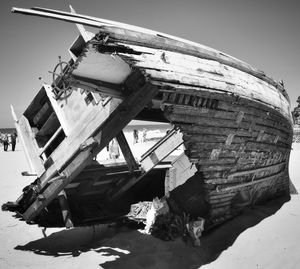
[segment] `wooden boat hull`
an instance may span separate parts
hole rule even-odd
[[[288,165],[293,133],[289,100],[282,83],[278,83],[261,72],[247,64],[225,54],[203,46],[158,34],[139,31],[133,28],[121,28],[119,24],[113,25],[102,24],[96,27],[101,30],[88,42],[81,41],[71,48],[73,59],[60,79],[70,85],[69,90],[83,89],[100,95],[100,99],[109,98],[109,108],[100,103],[80,118],[79,123],[76,128],[72,125],[73,120],[65,117],[77,112],[72,107],[66,100],[55,99],[51,92],[51,86],[44,87],[65,136],[47,156],[44,161],[34,161],[39,178],[37,196],[42,195],[45,202],[39,202],[37,197],[21,213],[25,220],[43,223],[39,218],[46,207],[57,197],[58,193],[80,178],[79,174],[88,165],[90,160],[100,151],[133,119],[152,120],[172,123],[181,132],[187,160],[185,167],[194,167],[194,172],[183,181],[175,176],[171,188],[169,175],[165,179],[170,197],[179,203],[182,210],[192,215],[205,218],[207,227],[211,227],[228,219],[241,212],[243,208],[281,195],[289,195],[289,184]],[[111,184],[109,195],[119,194],[130,198],[130,188],[145,179],[138,175],[130,178],[121,179],[122,184]],[[160,160],[154,150],[151,159],[155,167]],[[28,119],[32,109],[23,115]],[[76,223],[81,225],[89,222],[80,220]],[[96,221],[103,219],[100,215],[95,216]],[[78,98],[88,104],[84,96]],[[61,183],[53,184],[53,177]],[[73,215],[78,216],[78,210],[73,210]],[[88,24],[99,22],[93,19]]]
[[[81,81],[93,81],[96,86],[98,81],[104,78],[89,77],[89,72],[86,67],[94,60],[93,56],[95,52],[115,58],[121,59],[130,66],[132,70],[138,70],[154,85],[158,86],[161,96],[156,98],[159,102],[159,107],[163,112],[166,119],[180,129],[183,134],[185,152],[191,163],[195,165],[203,181],[205,199],[209,206],[209,212],[206,216],[210,224],[216,224],[237,214],[244,207],[281,195],[289,195],[289,187],[288,162],[292,139],[292,126],[290,114],[289,102],[284,91],[276,84],[259,77],[258,73],[252,72],[232,61],[219,58],[212,52],[207,52],[205,56],[187,45],[175,47],[170,40],[165,41],[160,38],[151,38],[145,34],[138,34],[126,31],[126,35],[121,33],[120,29],[105,29],[87,45],[83,54],[79,56],[79,64],[72,73],[75,78],[85,78]],[[99,69],[104,68],[99,60]],[[107,42],[103,46],[103,38]],[[114,50],[116,55],[110,55]]]

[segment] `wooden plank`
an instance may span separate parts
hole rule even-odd
[[[278,179],[283,176],[286,172],[287,171],[283,171],[275,175],[270,176],[260,179],[245,183],[239,184],[233,185],[235,186],[225,187],[220,187],[222,186],[217,187],[217,192],[223,192],[230,191],[236,189],[238,189],[251,186],[252,185],[264,183],[267,181],[277,180]]]
[[[289,109],[289,102],[283,102],[283,100],[279,98],[278,93],[271,90],[267,88],[260,91],[255,88],[246,87],[241,85],[232,85],[229,81],[225,81],[220,79],[213,79],[207,76],[198,76],[174,71],[170,72],[167,71],[146,69],[145,72],[150,76],[152,80],[155,80],[167,82],[175,82],[179,84],[188,85],[215,89],[240,96],[243,96],[253,100],[254,99],[261,102],[272,105],[278,109],[286,118],[290,118]]]
[[[122,86],[113,84],[98,80],[94,80],[86,78],[79,77],[75,77],[73,74],[71,82],[70,83],[73,87],[85,89],[85,90],[96,93],[101,93],[109,95],[110,97],[123,98],[126,96],[121,92],[121,87]]]
[[[222,127],[208,126],[204,128],[203,126],[199,125],[193,125],[185,124],[187,125],[181,124],[180,127],[185,132],[190,135],[195,134],[206,135],[204,134],[213,135],[223,135],[227,136],[234,133],[237,137],[257,137],[258,133],[258,131],[254,131],[250,132],[249,129],[244,129],[236,127],[234,128],[226,127]]]
[[[194,85],[184,85],[179,83],[175,81],[152,81],[152,83],[160,87],[161,87],[161,92],[165,93],[169,93],[173,92],[186,94],[200,96],[206,98],[216,99],[220,101],[218,107],[220,110],[235,111],[241,111],[245,110],[248,114],[259,116],[268,114],[271,118],[276,115],[278,121],[283,121],[279,119],[284,118],[282,114],[279,110],[275,110],[274,107],[267,103],[257,102],[258,101],[253,102],[253,98],[247,98],[246,96],[232,95],[224,94],[224,92],[213,89],[206,88]],[[289,129],[290,129],[291,121],[290,115],[287,119]]]
[[[43,87],[46,93],[46,94],[50,101],[52,107],[63,129],[66,135],[69,135],[69,129],[67,121],[65,116],[55,97],[55,95],[53,94],[51,85],[45,84],[44,83]]]
[[[11,104],[11,110],[12,116],[14,120],[14,123],[21,145],[26,157],[26,159],[29,165],[29,173],[26,172],[26,174],[32,174],[36,175],[36,170],[34,166],[33,162],[30,155],[30,150],[25,142],[24,134],[20,127],[19,122],[15,113],[14,108]]]
[[[110,193],[111,198],[115,199],[121,195],[137,183],[148,173],[158,164],[173,152],[177,148],[183,143],[181,131],[177,130],[172,130],[171,132],[159,141],[141,157],[140,163],[142,170],[142,174],[138,177],[133,177],[122,185],[116,190]]]
[[[36,126],[40,124],[41,122],[45,121],[45,119],[49,117],[52,111],[50,104],[47,102],[45,102],[43,106],[40,109],[35,115],[32,120],[33,122]]]
[[[87,31],[82,24],[76,24],[77,29],[79,30],[80,34],[85,42],[87,42],[93,38],[94,34],[90,32]],[[76,12],[70,4],[70,10],[72,14],[76,14]]]
[[[88,81],[86,82],[92,81],[100,83],[100,82],[107,83],[107,85],[114,85],[114,87],[108,87],[111,88],[117,87],[125,81],[132,71],[130,66],[117,54],[113,56],[110,54],[101,53],[95,50],[94,46],[88,43],[85,49],[85,53],[80,56],[80,61],[78,65],[72,70],[72,74],[77,80]],[[103,70],[100,73],[99,70]]]
[[[183,137],[184,141],[186,142],[188,141],[189,143],[200,142],[212,142],[210,143],[216,142],[220,142],[225,144],[227,137],[227,136],[221,134],[219,135],[214,135],[206,134],[208,135],[202,134],[185,134]],[[242,143],[246,142],[252,138],[246,137],[248,138],[243,137],[239,137],[235,136],[234,139],[234,143]]]
[[[248,131],[257,130],[266,130],[266,133],[272,134],[281,135],[287,139],[290,139],[291,133],[287,128],[274,126],[274,123],[269,122],[254,116],[248,117],[238,124],[236,121],[237,114],[228,112],[223,114],[225,115],[220,117],[222,118],[214,117],[213,112],[201,113],[199,111],[198,115],[180,114],[176,114],[172,112],[172,107],[169,111],[166,107],[164,114],[166,118],[173,122],[180,124],[188,124],[186,123],[202,126],[212,127],[231,128],[235,128],[248,129]],[[253,121],[256,121],[255,125],[253,125]],[[220,110],[219,114],[223,113]]]
[[[39,156],[38,146],[35,139],[35,135],[33,133],[30,125],[26,117],[24,115],[19,119],[18,124],[18,132],[24,144],[24,148],[26,148],[26,152],[28,152],[28,159],[38,177],[42,175],[44,173],[45,169],[43,165],[42,159]]]
[[[228,175],[228,179],[232,179],[232,178],[248,174],[254,173],[258,173],[262,171],[266,171],[273,170],[276,168],[281,167],[281,168],[286,165],[286,163],[285,161],[274,165],[262,167],[255,169],[251,170],[243,171],[236,172]]]
[[[46,136],[50,134],[55,130],[59,128],[60,125],[58,120],[54,112],[53,111],[46,121],[39,131],[36,134],[36,136]]]
[[[58,135],[62,130],[62,126],[60,126],[51,137],[40,151],[40,156],[44,153],[51,144],[53,141]]]
[[[66,194],[64,190],[63,190],[59,193],[58,198],[59,202],[61,207],[63,219],[65,224],[65,227],[68,228],[74,227],[74,226],[71,219],[71,215],[68,203]]]
[[[116,137],[116,138],[121,149],[124,157],[126,161],[129,171],[132,172],[135,170],[137,170],[139,168],[137,162],[136,162],[134,157],[129,146],[126,138],[122,130]]]
[[[221,184],[236,183],[241,180],[239,179],[238,178],[235,182],[233,178],[238,177],[246,175],[258,174],[262,172],[277,173],[283,168],[285,167],[286,163],[287,162],[282,162],[273,165],[252,169],[241,171],[235,172],[228,175],[227,178],[223,178],[209,179],[205,181],[206,183],[215,184]]]
[[[164,159],[171,153],[176,149],[183,143],[183,139],[182,134],[179,130],[173,130],[165,137],[156,143],[147,153],[143,155],[141,160],[140,161],[141,168],[146,172],[150,171],[152,168]]]
[[[234,111],[222,110],[219,106],[216,108],[195,107],[169,103],[167,101],[163,103],[163,106],[168,106],[169,104],[172,106],[172,110],[171,110],[173,114],[187,114],[191,116],[208,117],[220,118],[225,119],[235,119],[237,123],[238,125],[242,122],[255,122],[255,124],[261,125],[270,128],[280,130],[284,134],[290,133],[289,129],[291,125],[284,117],[278,118],[272,118],[268,112],[264,114],[260,111],[250,111],[246,108],[242,108],[242,106],[240,110],[235,109]],[[243,113],[240,121],[238,123],[237,119],[240,113]],[[231,107],[235,107],[235,104],[231,104]]]

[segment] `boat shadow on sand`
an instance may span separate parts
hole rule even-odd
[[[86,227],[79,227],[54,233],[47,237],[32,241],[23,246],[19,245],[14,248],[18,250],[31,251],[40,255],[48,255],[56,257],[63,256],[77,257],[88,252],[94,252],[97,256],[99,253],[99,265],[103,268],[142,268],[146,267],[153,268],[198,268],[217,259],[221,253],[233,244],[238,236],[247,229],[256,225],[264,219],[276,213],[287,200],[286,196],[278,199],[269,201],[263,205],[258,205],[252,208],[247,209],[240,215],[205,233],[201,239],[201,246],[196,248],[192,246],[191,242],[184,242],[180,239],[166,242],[148,235],[143,234],[136,230],[128,227],[121,227],[102,225],[97,225]]]

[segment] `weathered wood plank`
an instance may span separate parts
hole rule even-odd
[[[266,172],[274,174],[278,173],[280,170],[284,169],[284,168],[286,164],[285,162],[281,162],[270,166],[262,167],[254,169],[247,170],[230,173],[229,174],[226,178],[223,178],[209,179],[204,182],[212,184],[219,184],[237,183],[242,180],[240,179],[234,180],[234,178],[239,177],[245,175],[249,175],[258,174],[262,172]],[[256,176],[255,178],[256,180],[260,178],[260,176]]]
[[[68,204],[67,197],[65,191],[62,190],[59,194],[58,197],[59,203],[61,207],[63,219],[65,224],[65,227],[68,228],[74,227],[73,222],[72,224],[72,219],[69,206]]]
[[[22,136],[22,140],[24,143],[25,148],[26,146],[26,150],[28,153],[28,159],[31,164],[37,175],[37,176],[41,176],[44,173],[45,169],[41,158],[39,157],[38,146],[35,139],[35,134],[32,132],[31,127],[26,117],[24,115],[19,119],[18,123],[19,129],[19,134],[21,138]]]
[[[283,176],[285,171],[283,171],[279,173],[278,174],[267,177],[260,179],[245,183],[239,184],[237,184],[233,186],[227,187],[223,187],[221,186],[217,187],[217,191],[221,192],[226,191],[224,192],[236,189],[240,189],[242,188],[249,187],[255,184],[261,184],[266,183],[266,181],[274,181],[279,179]]]
[[[157,165],[168,156],[183,143],[181,131],[177,130],[173,130],[159,141],[143,155],[140,161],[142,171],[141,175],[137,177],[133,177],[122,185],[116,190],[111,193],[111,197],[114,199],[122,194],[138,182]]]
[[[274,110],[274,107],[266,103],[257,102],[253,102],[253,99],[239,96],[240,95],[230,95],[222,93],[219,91],[202,87],[188,86],[176,83],[153,81],[154,84],[161,88],[160,92],[169,93],[173,92],[181,94],[187,94],[201,97],[202,98],[208,98],[215,99],[219,101],[218,105],[218,109],[228,111],[234,112],[245,111],[245,113],[255,116],[262,117],[267,119],[271,119],[278,124],[284,124],[289,131],[291,130],[291,118],[283,117],[279,110]],[[166,99],[163,100],[166,102]]]
[[[171,72],[163,71],[159,71],[147,69],[146,73],[150,75],[151,79],[156,80],[167,82],[172,82],[187,85],[203,87],[217,90],[242,96],[252,99],[255,99],[264,103],[273,105],[280,110],[282,114],[286,116],[286,118],[290,118],[289,111],[289,104],[287,101],[285,102],[278,97],[278,93],[273,91],[265,92],[267,90],[258,90],[255,88],[251,89],[251,88],[239,85],[233,85],[232,82],[226,81],[219,79],[214,79],[207,76],[203,76],[190,75],[185,73],[173,71]]]
[[[133,155],[129,146],[126,138],[122,130],[116,137],[116,138],[121,149],[127,164],[129,171],[132,172],[137,169],[138,169],[138,165]]]
[[[200,126],[205,129],[206,127],[229,128],[238,129],[236,128],[247,130],[250,134],[254,131],[264,131],[264,133],[272,135],[274,134],[279,136],[277,141],[289,144],[291,137],[291,133],[287,129],[283,127],[277,128],[277,126],[273,127],[271,123],[265,122],[261,119],[253,117],[253,121],[245,119],[241,122],[237,124],[237,119],[238,115],[233,113],[230,120],[230,113],[226,115],[222,118],[218,118],[211,115],[211,118],[204,113],[202,115],[200,112],[198,116],[185,114],[178,114],[172,113],[172,108],[171,111],[165,108],[164,116],[168,119],[173,123],[179,126],[183,126],[182,129],[188,124],[191,125]],[[280,139],[281,136],[285,139]],[[275,142],[275,136],[274,139]]]

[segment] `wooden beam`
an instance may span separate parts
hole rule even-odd
[[[40,157],[39,150],[35,139],[35,135],[32,131],[32,129],[27,118],[23,115],[15,125],[27,158],[30,165],[30,171],[31,173],[35,173],[39,176],[40,176],[44,173],[45,169],[41,158]]]
[[[62,126],[59,126],[59,127],[47,142],[41,150],[40,152],[40,156],[46,151],[55,138],[57,138],[57,136],[61,133],[59,132],[63,131]]]
[[[19,120],[18,120],[13,107],[11,104],[11,111],[14,121],[15,126],[21,145],[26,157],[29,167],[29,174],[33,174],[36,175],[36,169],[34,164],[30,156],[31,154],[30,149],[27,148],[27,144],[25,143],[26,135],[24,139],[24,129],[22,132],[19,124]]]
[[[137,183],[147,174],[158,164],[164,159],[168,156],[183,143],[182,134],[179,130],[172,130],[169,134],[164,137],[159,141],[150,149],[143,155],[140,161],[141,166],[142,170],[142,174],[138,177],[133,177],[122,185],[116,190],[109,194],[113,200],[118,197]]]
[[[91,40],[94,35],[93,33],[87,31],[82,24],[76,24],[76,26],[78,29],[80,33],[80,34],[86,43],[87,42],[90,40]],[[69,5],[71,13],[72,14],[76,14],[76,12],[72,6],[70,5]]]
[[[216,192],[226,192],[231,191],[242,188],[250,186],[255,184],[259,184],[269,180],[270,181],[275,181],[279,179],[283,181],[284,181],[282,178],[286,172],[285,170],[275,174],[277,175],[268,176],[264,178],[248,182],[234,185],[235,186],[225,187],[220,185],[216,187]]]
[[[121,149],[127,164],[129,171],[132,172],[138,169],[138,165],[133,155],[129,146],[126,138],[122,130],[116,137],[116,138]]]
[[[63,219],[65,224],[65,227],[68,228],[74,227],[74,226],[71,219],[71,215],[68,203],[66,194],[64,190],[63,190],[59,193],[58,198],[59,202],[61,207]]]

